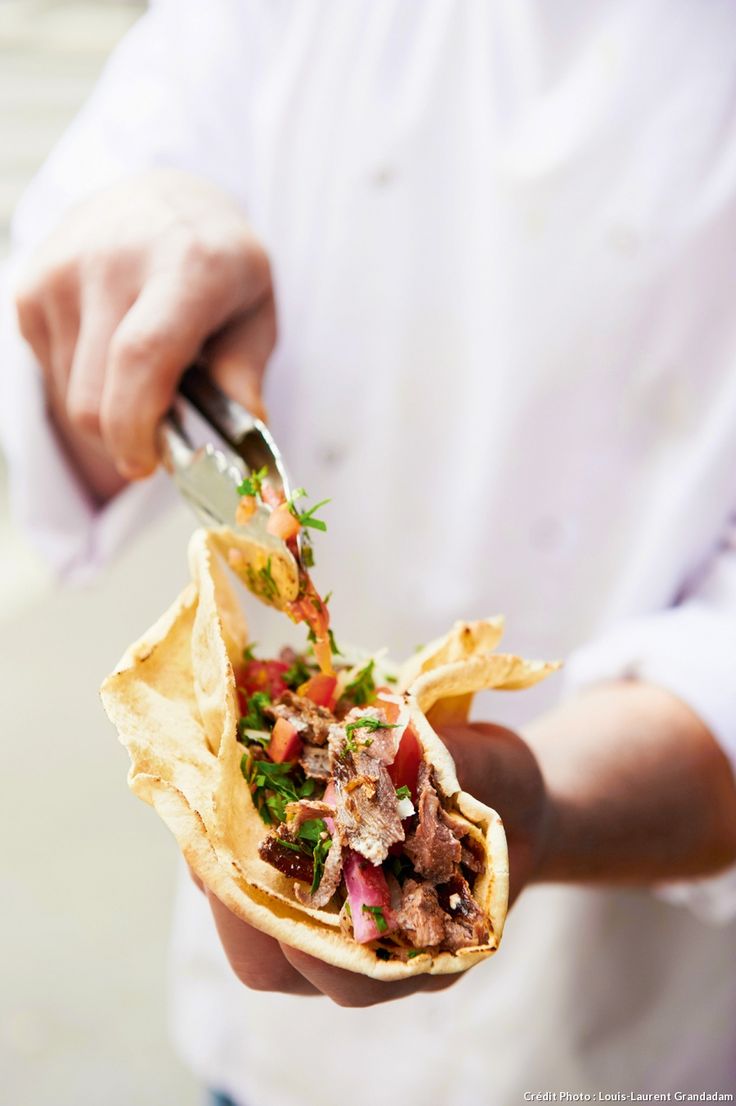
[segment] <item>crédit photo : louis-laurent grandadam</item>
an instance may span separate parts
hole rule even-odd
[[[717,1091],[677,1091],[655,1092],[615,1091],[578,1092],[560,1090],[556,1091],[526,1091],[523,1096],[525,1102],[606,1102],[611,1103],[630,1102],[734,1102],[734,1093]]]

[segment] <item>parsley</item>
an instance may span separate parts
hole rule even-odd
[[[302,534],[301,560],[304,568],[310,568],[314,567],[315,561],[313,547],[307,534]]]
[[[261,567],[256,574],[252,564],[248,563],[246,567],[247,584],[252,592],[268,601],[273,603],[280,595],[279,589],[271,570],[271,558],[269,557],[266,565]]]
[[[332,839],[328,837],[325,839],[318,838],[314,846],[313,853],[313,879],[311,889],[312,895],[317,889],[321,881],[327,856],[330,850],[332,843]]]
[[[427,951],[424,949],[410,949],[407,953],[407,959],[410,959],[425,953]]]
[[[383,729],[399,728],[399,724],[391,724],[381,720],[372,716],[365,716],[345,724],[345,731],[346,737],[351,737],[355,730],[360,729],[365,729],[370,732],[374,732]]]
[[[265,566],[262,566],[258,573],[262,588],[262,592],[264,596],[272,601],[278,597],[280,593],[271,571],[271,558],[269,557]]]
[[[282,677],[287,686],[294,690],[311,678],[312,674],[311,670],[302,656],[297,655],[294,661],[284,673]]]
[[[314,517],[316,511],[331,501],[329,499],[324,499],[316,504],[308,510],[304,511],[299,511],[295,504],[295,500],[306,496],[307,494],[304,488],[297,488],[287,502],[290,511],[303,528],[310,528],[324,532],[327,528],[326,523],[322,520]]]
[[[285,806],[289,803],[311,795],[314,790],[315,781],[309,778],[300,783],[292,776],[295,766],[292,762],[275,763],[265,760],[256,760],[246,752],[241,759],[241,771],[250,787],[254,802],[260,816],[265,823],[272,824],[285,821],[286,815]]]
[[[344,696],[350,699],[357,706],[364,706],[375,697],[375,683],[373,676],[375,662],[372,658],[356,675],[350,683],[344,688]]]
[[[387,932],[388,926],[383,913],[383,908],[379,906],[371,906],[364,903],[361,908],[363,913],[367,913],[372,916],[376,927],[379,933]]]
[[[263,481],[266,477],[268,472],[267,466],[264,466],[256,472],[251,472],[249,476],[245,478],[238,487],[238,493],[242,496],[251,496],[255,497],[261,495]]]
[[[343,655],[336,643],[333,631],[330,628],[328,631],[328,637],[332,654],[341,656]]]
[[[304,822],[300,828],[298,836],[305,841],[315,843],[321,840],[321,835],[327,832],[327,826],[323,819],[309,819]]]
[[[243,649],[242,654],[243,661],[247,663],[252,661],[256,659],[254,655],[254,651],[258,643],[253,642],[248,645]]]
[[[263,711],[265,707],[271,704],[271,697],[266,691],[255,692],[248,700],[247,705],[247,713],[238,721],[239,729],[263,730],[267,728],[267,724]]]
[[[278,837],[279,843],[292,850],[311,856],[313,863],[313,878],[311,892],[315,892],[320,884],[324,869],[325,862],[331,846],[332,840],[328,833],[326,823],[321,819],[309,819],[303,823],[298,832],[298,840],[295,844]]]
[[[276,839],[280,845],[292,851],[300,853],[303,851],[298,844],[289,841],[277,836]]]
[[[396,797],[400,800],[411,797],[411,793],[409,788],[407,785],[403,785],[396,789]]]
[[[387,682],[388,683],[392,684],[396,684],[398,683],[398,679],[396,676],[392,675],[386,675],[385,678]]]

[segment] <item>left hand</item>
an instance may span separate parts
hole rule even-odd
[[[504,820],[509,845],[512,903],[532,876],[543,853],[543,839],[546,816],[546,793],[541,773],[534,755],[522,739],[512,731],[489,724],[465,724],[443,731],[443,736],[456,761],[460,782],[464,789],[499,812]],[[457,981],[461,975],[439,976],[422,975],[398,982],[383,982],[334,967],[274,939],[244,922],[207,891],[220,938],[231,965],[239,979],[251,989],[303,995],[325,994],[340,1006],[363,1007],[394,1000],[416,992],[442,990]]]

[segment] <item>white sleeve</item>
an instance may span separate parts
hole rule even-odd
[[[616,624],[607,633],[575,652],[567,668],[566,686],[569,690],[612,678],[631,677],[665,687],[694,710],[718,740],[736,773],[736,529],[731,527],[716,555],[684,599],[672,608]],[[715,877],[659,886],[658,893],[670,901],[687,904],[702,919],[723,923],[736,917],[736,865]]]
[[[139,526],[160,510],[169,490],[163,474],[126,490],[102,511],[95,510],[67,462],[47,417],[40,375],[32,355],[18,331],[11,295],[18,269],[33,247],[52,230],[69,207],[96,191],[148,167],[165,166],[199,172],[244,201],[243,143],[232,132],[247,121],[238,106],[247,90],[241,75],[248,37],[233,31],[233,8],[224,0],[204,4],[183,0],[157,0],[117,46],[91,96],[22,197],[12,224],[12,254],[0,277],[0,441],[9,464],[12,510],[35,544],[61,577],[78,581],[91,573]]]

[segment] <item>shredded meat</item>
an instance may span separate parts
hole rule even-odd
[[[330,776],[329,754],[326,748],[322,748],[310,745],[305,745],[299,759],[299,763],[308,777],[320,780],[327,781]]]
[[[389,766],[395,759],[400,739],[401,729],[397,726],[389,725],[385,711],[377,706],[367,708],[354,708],[346,715],[343,721],[343,726],[367,718],[383,723],[381,728],[373,730],[358,728],[354,731],[354,738],[358,744],[366,742],[372,756]]]
[[[334,816],[335,811],[334,807],[320,800],[302,799],[295,802],[288,803],[285,808],[289,820],[288,827],[291,833],[297,834],[304,822],[314,819],[321,819]]]
[[[311,884],[313,877],[313,859],[305,853],[295,851],[282,844],[280,840],[291,840],[291,832],[282,826],[279,830],[280,837],[270,833],[261,843],[258,850],[260,858],[287,876]]]
[[[408,879],[403,887],[401,904],[395,915],[396,924],[400,935],[416,948],[437,947],[444,941],[446,916],[439,903],[436,889],[430,883],[421,883]]]
[[[455,874],[449,881],[437,889],[439,903],[446,912],[444,948],[453,952],[461,948],[473,947],[487,943],[489,935],[488,919],[473,898],[468,883],[461,875]]]
[[[343,855],[343,848],[339,835],[335,833],[332,839],[332,844],[325,860],[325,865],[319,885],[313,894],[296,884],[294,890],[296,898],[304,905],[321,908],[327,905],[337,889],[342,877]]]
[[[482,874],[485,870],[485,856],[483,846],[469,832],[462,840],[462,852],[461,861],[463,866],[471,873],[476,876]]]
[[[398,809],[395,789],[383,763],[364,750],[352,754],[344,749],[334,760],[333,769],[336,791],[336,830],[348,845],[374,864],[379,864],[387,857],[390,845],[404,840],[405,835]]]
[[[420,765],[418,779],[418,809],[419,819],[417,827],[406,841],[405,850],[418,873],[437,883],[446,882],[452,875],[461,859],[462,851],[460,842],[443,817],[443,812],[436,792],[432,783],[430,767],[424,762]]]
[[[326,745],[330,725],[335,721],[330,711],[313,703],[305,697],[299,696],[291,690],[284,691],[276,702],[263,708],[263,714],[275,720],[280,716],[292,724],[304,741],[317,746]]]

